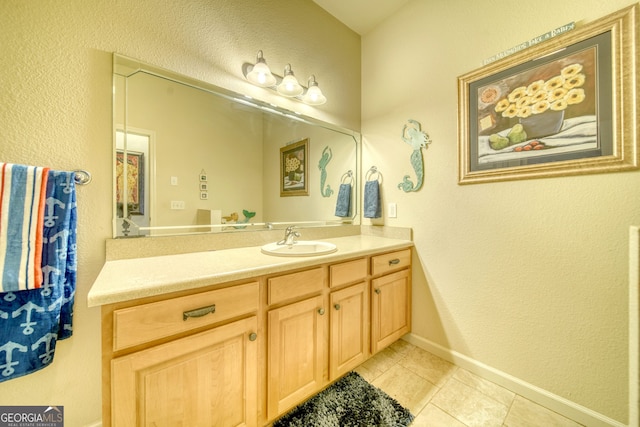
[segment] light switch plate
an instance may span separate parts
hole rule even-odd
[[[396,203],[389,203],[388,206],[388,214],[389,218],[397,218],[397,207]]]

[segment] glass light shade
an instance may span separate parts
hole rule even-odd
[[[303,98],[302,97],[303,102],[309,105],[320,105],[326,103],[326,98],[318,86],[316,81],[311,82],[307,91]]]
[[[291,97],[298,96],[302,94],[304,90],[295,77],[289,65],[285,69],[285,76],[282,81],[277,87],[277,92],[284,96]]]
[[[259,52],[256,64],[255,64],[251,70],[247,75],[247,79],[252,83],[258,86],[265,87],[273,87],[276,83],[276,79],[271,72],[260,52]]]

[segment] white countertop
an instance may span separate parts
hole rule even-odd
[[[338,251],[325,255],[301,257],[282,257],[263,254],[259,246],[143,258],[116,260],[106,262],[88,294],[88,306],[92,307],[185,290],[294,269],[330,262],[335,262],[372,253],[405,248],[413,246],[413,241],[366,235],[322,239],[337,245]]]

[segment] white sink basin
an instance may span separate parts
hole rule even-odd
[[[262,246],[261,251],[266,254],[270,255],[279,256],[299,257],[308,256],[312,256],[328,254],[337,251],[336,245],[332,243],[321,241],[298,241],[291,245],[287,245],[275,243],[270,243]]]

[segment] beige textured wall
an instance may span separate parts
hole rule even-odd
[[[292,101],[279,104],[357,130],[360,124],[360,38],[308,0],[296,1],[293,9],[289,0],[202,0],[198,1],[104,0],[28,0],[2,0],[0,4],[0,116],[0,161],[44,165],[60,169],[85,168],[93,174],[93,183],[79,190],[79,273],[73,338],[59,343],[53,365],[32,375],[0,384],[0,404],[64,405],[67,425],[85,426],[100,419],[100,310],[86,308],[86,295],[104,260],[104,240],[111,237],[111,81],[111,52],[116,52],[266,100],[277,101],[263,91],[249,87],[240,73],[242,62],[255,60],[256,50],[263,49],[269,65],[278,73],[290,61],[297,76],[303,80],[313,72],[330,102],[319,108],[304,107]]]
[[[628,227],[640,223],[640,173],[634,172],[457,186],[457,77],[479,67],[486,58],[571,21],[590,22],[630,4],[627,0],[583,0],[523,2],[514,3],[507,0],[479,1],[428,1],[414,0],[362,39],[363,59],[362,129],[365,147],[363,169],[377,165],[385,177],[383,188],[385,202],[397,202],[398,219],[384,218],[385,225],[413,227],[419,265],[414,278],[414,333],[429,341],[462,354],[620,422],[627,422],[628,361]],[[419,120],[434,141],[425,152],[425,184],[421,192],[406,194],[396,188],[405,173],[414,173],[409,162],[410,151],[399,137],[407,119]]]

